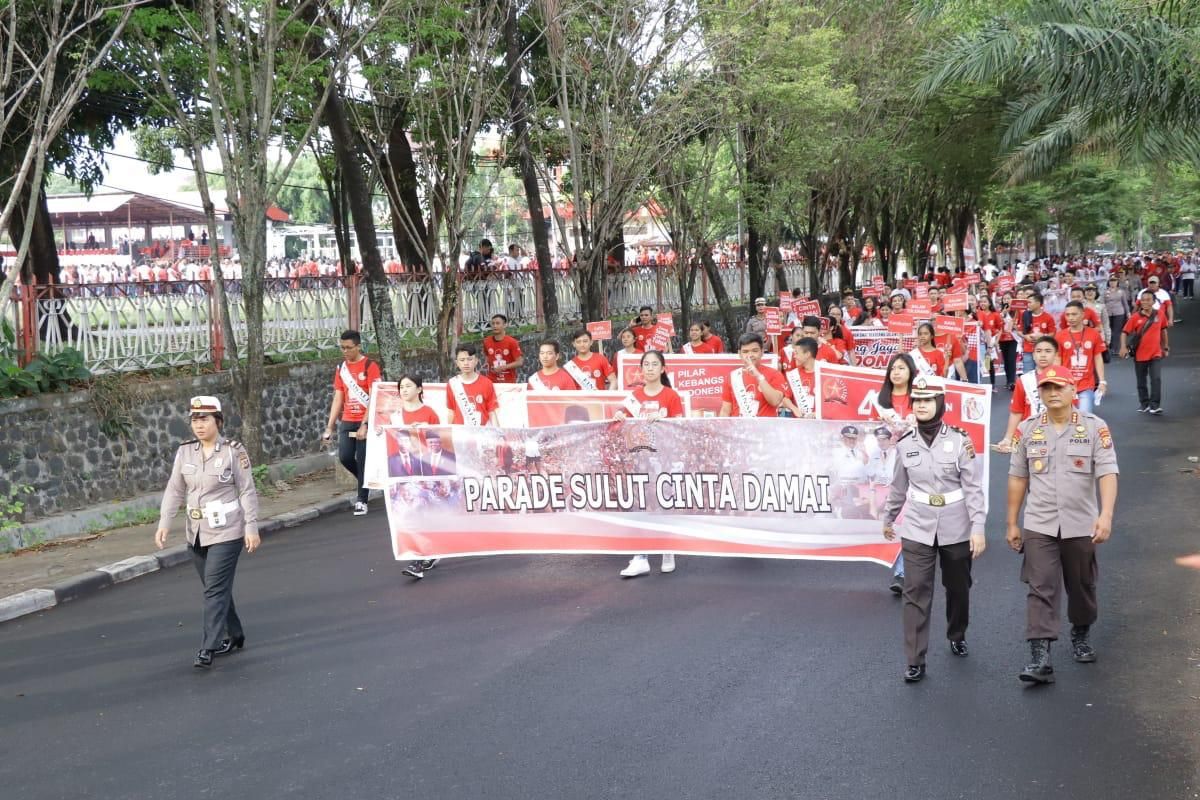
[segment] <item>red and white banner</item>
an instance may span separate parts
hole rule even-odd
[[[743,366],[741,358],[734,354],[674,354],[667,357],[666,372],[674,389],[684,395],[689,396],[694,416],[715,416],[720,412],[723,386],[732,371]],[[621,352],[618,356],[617,371],[617,389],[627,391],[642,384],[640,365],[640,355]],[[773,354],[764,354],[762,361],[763,366],[778,369],[778,358]]]
[[[820,302],[816,300],[808,299],[793,301],[792,310],[794,314],[802,319],[806,316],[819,316],[821,312]]]
[[[514,429],[453,426],[397,430],[404,440],[405,457],[390,462],[386,498],[393,553],[398,560],[512,553],[654,553],[859,561],[892,565],[901,545],[882,539],[878,487],[888,484],[892,476],[872,473],[870,465],[843,444],[840,421],[734,418],[604,422],[536,429]]]
[[[964,318],[945,315],[936,315],[933,322],[936,335],[948,334],[960,336],[964,335],[967,320]]]
[[[597,341],[608,340],[612,340],[612,321],[604,320],[606,321],[590,322],[586,324],[586,328],[591,335],[592,339]]]
[[[898,352],[910,352],[916,345],[914,319],[907,314],[893,314],[886,328],[870,326],[852,326],[850,329],[855,341],[855,361],[858,366],[875,369],[884,369],[892,356]],[[966,343],[964,358],[970,360],[973,353],[976,360],[982,363],[983,349],[983,338],[977,321],[946,317],[964,322],[962,334]],[[957,328],[957,322],[952,324]]]

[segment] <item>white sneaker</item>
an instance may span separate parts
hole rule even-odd
[[[366,515],[368,512],[368,507],[366,503],[360,501],[354,503],[353,511],[353,515],[357,516]]]
[[[645,555],[639,555],[632,558],[627,567],[619,573],[623,577],[635,577],[648,574],[651,570],[648,559]]]
[[[669,573],[675,570],[675,554],[664,554],[662,557],[661,573]]]

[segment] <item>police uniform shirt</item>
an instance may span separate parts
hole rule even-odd
[[[983,536],[986,516],[986,507],[980,467],[969,435],[960,429],[943,424],[930,445],[916,431],[908,432],[895,445],[900,454],[896,462],[895,473],[884,511],[884,522],[894,523],[903,507],[904,519],[897,531],[902,538],[928,545],[948,545],[966,541],[971,535]],[[933,495],[944,495],[960,489],[965,493],[963,500],[938,506],[907,499],[910,487],[915,491]]]
[[[1098,511],[1096,478],[1119,472],[1109,427],[1102,419],[1091,414],[1075,411],[1061,432],[1056,431],[1046,412],[1021,422],[1013,439],[1009,476],[1029,479],[1024,515],[1024,529],[1053,537],[1073,538],[1091,536]]]
[[[172,470],[160,509],[159,528],[168,528],[181,502],[186,501],[185,527],[188,543],[203,546],[241,539],[247,533],[257,533],[258,502],[249,458],[242,443],[218,437],[211,455],[205,460],[202,443],[195,440],[186,442],[177,449]],[[224,524],[216,527],[204,508],[211,503],[234,504],[224,514]]]

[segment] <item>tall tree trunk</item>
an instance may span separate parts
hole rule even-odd
[[[517,160],[529,212],[546,329],[555,330],[559,323],[559,311],[553,265],[545,214],[542,204],[535,161],[532,155],[529,138],[527,89],[521,82],[522,56],[523,49],[518,22],[517,0],[509,0],[504,27],[506,68],[506,81],[508,85],[512,135],[517,151]]]
[[[59,262],[52,220],[49,213],[45,191],[39,191],[37,205],[32,215],[33,225],[28,252],[20,280],[29,283],[32,276],[34,282],[42,285],[57,284],[59,280]],[[22,196],[10,218],[9,227],[10,240],[15,244],[21,242],[24,236],[26,220],[30,218],[29,209],[29,198],[32,193],[31,187],[27,185],[21,188]]]
[[[343,276],[353,275],[353,255],[350,240],[350,221],[349,209],[345,196],[345,184],[341,167],[336,165],[329,175],[324,169],[319,170],[330,202],[332,226]]]
[[[382,369],[385,376],[398,376],[402,369],[399,334],[396,326],[387,277],[379,251],[372,209],[370,188],[363,169],[356,156],[353,133],[346,112],[340,86],[334,86],[325,106],[325,120],[330,130],[336,159],[341,170],[346,204],[351,215],[358,241],[366,287]],[[395,233],[399,240],[400,230]]]
[[[700,260],[708,278],[711,289],[715,296],[720,314],[724,324],[725,332],[724,339],[728,346],[736,348],[738,338],[741,332],[737,324],[737,318],[717,265],[713,257],[710,243],[704,242],[700,248]]]
[[[392,208],[393,229],[397,250],[402,262],[414,272],[430,273],[430,265],[426,264],[426,253],[435,250],[428,247],[430,234],[426,226],[417,190],[418,182],[417,169],[407,130],[407,114],[402,107],[395,112],[388,135],[387,164],[381,165],[404,209],[403,216],[399,209]],[[406,219],[412,227],[404,224]]]

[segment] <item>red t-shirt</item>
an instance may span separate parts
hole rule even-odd
[[[646,418],[656,416],[660,410],[666,409],[668,418],[684,417],[684,411],[682,398],[673,388],[664,386],[657,395],[651,396],[646,393],[644,386],[639,386],[631,392],[634,399],[641,404],[640,413],[641,417]]]
[[[924,359],[933,369],[933,374],[943,378],[946,373],[947,364],[944,351],[940,347],[936,347],[931,350],[927,351],[916,348],[909,354],[916,354],[919,352]],[[918,360],[918,372],[924,372]]]
[[[652,339],[657,328],[657,324],[653,323],[647,326],[634,325],[630,327],[636,338],[636,344],[639,349],[644,351]]]
[[[585,375],[590,377],[598,390],[605,390],[609,387],[607,381],[609,376],[615,374],[614,368],[604,356],[598,353],[592,353],[585,359],[581,359],[577,356],[571,360]]]
[[[1069,367],[1076,384],[1076,391],[1093,390],[1097,388],[1095,366],[1095,360],[1104,348],[1102,336],[1097,329],[1085,326],[1077,335],[1068,329],[1059,331],[1054,338],[1059,342],[1061,363]]]
[[[527,386],[532,389],[561,390],[559,391],[579,390],[579,385],[566,369],[561,368],[549,375],[540,370],[531,377]],[[534,376],[541,384],[535,383]]]
[[[441,421],[436,412],[429,406],[424,405],[412,412],[402,409],[402,423],[405,425],[422,424],[431,425],[442,425]]]
[[[517,373],[515,369],[498,372],[494,371],[494,365],[498,363],[512,363],[523,355],[518,340],[513,337],[506,335],[497,342],[494,336],[485,337],[483,345],[487,368],[490,373],[492,382],[509,384],[516,383]]]
[[[899,395],[893,394],[891,398],[892,409],[902,420],[912,413],[910,395]]]
[[[996,311],[977,311],[976,317],[982,329],[987,332],[989,336],[994,336],[1002,332],[1003,328],[1003,323],[1000,312]]]
[[[1056,331],[1056,323],[1053,317],[1047,311],[1043,310],[1032,317],[1029,329],[1021,331],[1026,334],[1035,334],[1038,336],[1053,335]],[[1023,346],[1023,352],[1028,353],[1033,353],[1034,343],[1030,341],[1024,341]]]
[[[489,423],[491,413],[498,409],[498,399],[492,381],[480,374],[475,380],[469,383],[463,383],[463,388],[471,402],[475,407],[480,418],[480,424],[485,425]],[[454,390],[454,385],[456,381],[453,379],[446,384],[446,402],[452,416],[452,424],[466,424],[465,419],[459,407]]]
[[[1085,306],[1084,311],[1084,327],[1099,328],[1101,325],[1099,317],[1093,308]],[[1060,316],[1059,325],[1059,329],[1064,330],[1069,327],[1066,318],[1065,312]]]
[[[1162,350],[1162,330],[1164,317],[1162,311],[1155,312],[1155,321],[1141,338],[1134,354],[1135,361],[1147,361],[1162,358],[1164,354]],[[1149,319],[1138,311],[1131,315],[1123,329],[1128,338],[1141,331]]]
[[[622,348],[612,354],[610,362],[614,372],[615,373],[618,367],[618,361],[620,353],[625,352],[624,348]],[[634,353],[630,355],[640,355],[645,351],[641,348],[635,346]]]
[[[818,344],[816,360],[823,361],[828,363],[841,364],[845,363],[843,354],[839,353],[837,349],[829,344],[822,342]]]
[[[768,403],[758,385],[758,381],[743,369],[731,373],[724,383],[722,391],[722,402],[731,404],[731,416],[741,416],[740,410],[734,390],[732,381],[740,379],[758,405],[757,417],[777,417],[777,409]],[[777,391],[784,393],[788,393],[787,379],[779,372],[771,368],[760,365],[758,369],[761,374],[766,377],[768,384]]]
[[[348,391],[347,386],[343,381],[343,368],[339,367],[335,372],[333,384],[334,390],[343,392],[344,402],[342,412],[342,422],[361,422],[365,419],[367,412],[367,404],[357,399],[354,392]],[[343,366],[348,370],[353,381],[368,397],[371,385],[381,379],[381,371],[379,365],[364,356],[355,363],[343,362]]]
[[[801,385],[807,392],[810,398],[810,402],[814,404],[813,410],[815,413],[815,399],[816,395],[815,380],[815,370],[810,372],[798,367],[797,368],[785,370],[784,375],[788,382],[788,395],[797,406],[802,408],[800,399],[797,394],[792,382],[792,374],[797,375]]]
[[[725,347],[722,339],[717,334],[711,334],[708,340],[705,341],[705,344],[709,344],[711,348],[711,352],[715,354],[725,353]]]
[[[953,361],[964,357],[963,338],[958,336],[949,334],[943,334],[941,335],[935,335],[935,345],[944,352],[948,344],[950,348],[950,357],[948,363],[953,363]]]

